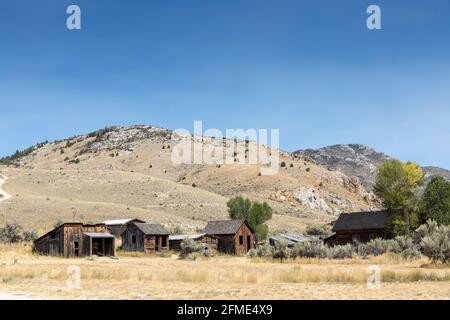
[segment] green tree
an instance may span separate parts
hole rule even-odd
[[[272,218],[272,210],[269,205],[265,202],[262,203],[258,202],[253,202],[250,200],[241,196],[239,196],[229,200],[227,203],[229,215],[231,219],[244,219],[250,226],[255,232],[255,237],[258,242],[263,240],[267,238],[268,232],[268,226],[264,223]]]
[[[389,232],[393,235],[405,234],[410,232],[411,228],[417,223],[416,215],[419,199],[416,194],[416,188],[424,183],[424,176],[421,168],[416,164],[411,162],[405,163],[398,160],[389,160],[382,163],[379,167],[374,188],[375,194],[381,198],[386,209],[391,210],[391,215]],[[395,214],[400,210],[401,214]]]
[[[426,188],[424,193],[422,197],[422,203],[420,211],[420,219],[421,223],[425,223],[429,219],[433,220],[440,224],[450,224],[450,182],[446,181],[443,177],[439,176],[434,176]]]

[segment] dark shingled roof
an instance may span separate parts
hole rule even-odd
[[[383,211],[376,211],[372,212],[367,212],[345,213],[341,214],[338,219],[334,223],[332,230],[333,232],[340,231],[354,230],[373,229],[383,229],[386,227],[387,219],[387,212]]]
[[[135,221],[134,225],[139,229],[146,235],[169,235],[169,233],[163,226],[159,224],[141,223],[136,223]]]
[[[203,229],[203,233],[213,235],[215,234],[220,235],[235,234],[241,226],[245,221],[241,219],[242,220],[227,220],[213,221],[209,221],[204,230]],[[251,227],[249,226],[249,227],[251,231]]]

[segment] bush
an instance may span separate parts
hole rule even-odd
[[[14,243],[18,242],[22,240],[22,235],[23,227],[16,223],[6,223],[5,227],[1,228],[0,231],[0,240],[1,242]]]
[[[32,231],[25,231],[23,234],[23,240],[27,242],[31,242],[37,239],[38,237],[38,235],[36,231],[34,230],[30,230]]]
[[[330,229],[329,226],[325,225],[308,224],[306,228],[305,229],[305,233],[306,235],[315,236],[324,236],[328,234]]]
[[[205,249],[205,244],[196,242],[196,241],[190,238],[186,238],[181,242],[181,246],[180,257],[189,260],[195,260],[197,256],[202,255],[206,257],[212,257],[215,255],[215,251],[207,247]]]
[[[288,241],[284,240],[279,240],[281,241],[276,242],[274,249],[273,247],[272,255],[274,259],[280,259],[281,262],[283,262],[283,259],[289,259],[290,255],[290,250],[288,247]]]
[[[333,247],[329,247],[328,250],[328,258],[333,259],[349,259],[353,257],[354,252],[354,248],[351,244],[348,244],[344,245],[338,245]]]
[[[419,244],[421,251],[424,255],[431,259],[433,263],[445,263],[450,261],[450,226],[442,225],[438,226],[436,222],[429,220],[426,225],[421,226],[416,230],[414,238],[418,241],[420,241]]]
[[[2,228],[0,228],[0,242],[7,243],[15,243],[23,241],[30,242],[36,240],[38,236],[37,232],[33,230],[29,231],[24,231],[22,226],[15,222],[13,223],[8,223]]]
[[[268,244],[269,243],[265,243],[261,245],[259,245],[257,246],[255,252],[256,250],[256,256],[261,257],[272,257],[273,255],[272,250],[273,252],[273,247]]]
[[[328,257],[328,252],[329,248],[321,242],[302,242],[304,243],[297,244],[293,249],[292,256],[296,257],[317,258],[323,259]]]

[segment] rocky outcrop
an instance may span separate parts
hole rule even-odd
[[[350,177],[358,178],[361,183],[367,191],[372,191],[375,181],[377,168],[381,162],[394,158],[384,153],[379,152],[368,146],[360,144],[337,144],[339,145],[330,146],[318,149],[308,149],[296,151],[293,154],[298,157],[302,157],[306,159],[325,166],[333,170],[341,171]],[[433,167],[423,167],[427,182],[435,175],[440,175],[450,180],[450,171],[441,168]],[[347,181],[349,189],[356,184],[351,181]]]

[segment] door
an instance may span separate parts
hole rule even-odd
[[[252,249],[251,238],[251,236],[249,235],[247,235],[247,252]]]
[[[74,241],[74,254],[77,258],[79,255],[79,243],[78,241]]]

